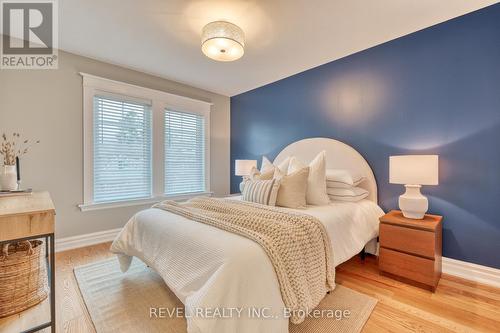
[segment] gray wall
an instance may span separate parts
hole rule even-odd
[[[22,161],[22,175],[23,185],[39,190],[48,190],[51,194],[57,211],[56,238],[78,235],[122,227],[133,214],[146,206],[139,206],[82,212],[76,206],[83,202],[83,132],[82,77],[77,73],[84,72],[107,78],[180,95],[212,102],[211,121],[211,189],[217,195],[229,194],[229,157],[230,101],[228,97],[220,95],[135,71],[64,52],[59,52],[59,70],[0,70],[0,133],[18,131],[25,137],[42,140]]]

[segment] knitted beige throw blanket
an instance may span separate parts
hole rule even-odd
[[[313,216],[284,210],[280,208],[236,200],[198,197],[183,203],[178,203],[171,201],[165,201],[153,206],[198,222],[207,224],[245,237],[256,242],[264,249],[273,265],[277,275],[283,301],[289,313],[291,322],[297,324],[303,322],[306,315],[318,305],[327,292],[335,288],[335,273],[329,237],[322,223]]]

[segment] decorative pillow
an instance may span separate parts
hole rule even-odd
[[[273,179],[269,180],[245,180],[242,195],[242,200],[271,206],[275,206],[278,192],[280,185],[280,181],[277,179]]]
[[[249,179],[254,180],[269,180],[273,179],[274,171],[274,167],[271,169],[262,173],[256,168],[254,166],[250,172]]]
[[[306,199],[307,183],[309,171],[309,167],[305,167],[287,175],[283,173],[277,168],[275,169],[274,178],[280,180],[280,186],[277,197],[276,204],[278,206],[293,208],[306,208]]]
[[[366,178],[361,175],[353,173],[347,170],[339,169],[326,169],[326,184],[328,188],[347,188],[347,189],[358,186],[359,184],[363,182]]]
[[[328,188],[327,191],[329,198],[333,201],[341,201],[356,202],[361,200],[367,197],[369,193],[368,191],[359,187],[353,187],[349,189],[345,188]]]
[[[288,157],[282,162],[279,165],[275,165],[268,160],[265,156],[263,156],[262,161],[260,172],[262,173],[266,173],[268,171],[273,170],[273,173],[275,168],[278,168],[282,173],[286,175],[289,165],[290,161],[290,157]]]
[[[309,172],[307,185],[306,198],[307,204],[316,205],[327,205],[330,201],[326,191],[326,152],[322,151],[309,163]],[[288,174],[289,174],[305,167],[303,163],[296,158],[292,156],[288,169]]]

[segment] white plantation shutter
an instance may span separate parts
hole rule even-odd
[[[174,195],[201,192],[205,192],[205,117],[199,114],[167,110],[165,112],[165,195]]]
[[[113,97],[94,96],[94,118],[93,138],[94,142],[93,159],[93,198],[94,202],[116,201],[130,199],[149,198],[152,194],[152,121],[150,105],[139,102],[123,100]]]

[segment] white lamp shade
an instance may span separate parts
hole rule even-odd
[[[390,183],[410,185],[438,185],[438,155],[403,155],[399,156],[390,156],[389,163],[389,173]]]
[[[202,52],[208,57],[217,61],[233,61],[242,57],[244,53],[245,39],[243,30],[239,27],[231,23],[223,21],[216,21],[208,24],[202,29]]]
[[[252,168],[257,167],[257,161],[255,160],[235,160],[235,175],[238,176],[246,176],[250,175]]]

